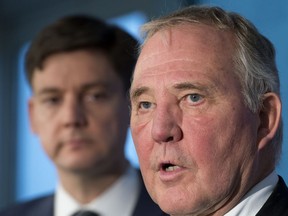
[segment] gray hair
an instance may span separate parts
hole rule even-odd
[[[264,93],[273,92],[280,95],[280,85],[277,67],[275,61],[275,51],[273,45],[266,37],[259,33],[256,27],[248,20],[236,13],[232,12],[227,12],[218,7],[195,6],[191,6],[178,11],[145,24],[142,28],[142,30],[146,35],[144,43],[156,33],[161,30],[170,28],[179,25],[188,23],[193,24],[203,24],[211,26],[221,30],[226,30],[231,32],[235,35],[236,49],[234,59],[235,70],[234,72],[239,79],[242,87],[242,91],[244,102],[249,109],[255,113],[262,109]],[[271,142],[272,142],[275,149],[275,160],[279,161],[282,145],[283,129],[282,118],[279,127],[275,136]]]

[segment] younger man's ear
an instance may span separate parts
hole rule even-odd
[[[34,105],[35,101],[34,102],[33,97],[31,97],[28,102],[28,109],[29,119],[31,130],[34,132],[32,133],[37,133],[37,127],[35,115],[35,103]]]

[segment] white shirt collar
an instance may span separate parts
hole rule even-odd
[[[278,177],[275,171],[274,171],[270,174],[264,179],[252,188],[242,199],[239,204],[237,204],[234,208],[224,215],[225,216],[247,216],[247,215],[251,216],[256,215],[272,193],[278,181]]]
[[[55,206],[54,213],[55,216],[70,216],[78,210],[81,209],[88,209],[97,212],[102,216],[116,216],[114,215],[128,216],[132,215],[135,206],[140,192],[140,182],[139,177],[137,172],[134,168],[130,167],[123,176],[118,179],[115,183],[102,194],[94,200],[86,205],[82,206],[81,204],[77,203],[77,201],[67,193],[61,184],[59,184],[56,190],[55,198],[54,202]]]

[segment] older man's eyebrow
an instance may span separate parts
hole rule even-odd
[[[201,85],[197,83],[185,82],[180,82],[182,83],[178,83],[174,85],[173,84],[173,88],[177,90],[186,90],[197,89],[201,91],[208,91],[208,87],[206,86]]]
[[[143,94],[147,92],[148,92],[149,88],[147,87],[141,87],[133,89],[130,91],[130,99],[131,101],[135,100],[141,96]]]

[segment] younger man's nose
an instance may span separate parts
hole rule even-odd
[[[67,99],[63,105],[60,118],[61,118],[63,122],[62,122],[64,126],[68,126],[79,127],[85,126],[87,123],[86,115],[84,106],[80,103],[82,102],[80,101],[75,98],[69,98],[71,99]]]

